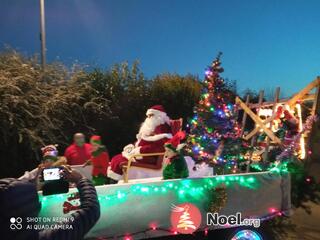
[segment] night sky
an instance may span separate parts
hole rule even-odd
[[[105,68],[117,63],[127,60],[131,63],[136,59],[140,60],[143,72],[149,77],[165,72],[190,73],[203,77],[204,69],[221,50],[224,54],[222,59],[225,70],[224,76],[237,81],[240,92],[246,88],[258,89],[263,88],[267,90],[280,86],[286,95],[294,93],[320,74],[320,1],[316,0],[229,0],[223,1],[207,0],[66,0],[46,0],[47,55],[49,61],[58,59],[68,64],[76,60],[84,63]],[[27,54],[40,53],[39,31],[39,0],[0,0],[0,46],[7,44]]]

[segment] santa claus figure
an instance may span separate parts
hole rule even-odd
[[[287,130],[284,139],[284,145],[289,145],[293,140],[295,135],[298,134],[299,130],[299,120],[291,113],[287,110],[285,110],[284,113],[284,118],[283,122],[286,129]]]
[[[107,173],[109,178],[113,179],[115,183],[116,182],[121,179],[123,174],[122,169],[122,165],[127,162],[130,157],[137,154],[151,153],[155,153],[164,152],[164,144],[168,139],[172,138],[172,135],[170,123],[170,119],[167,115],[162,105],[156,105],[147,110],[146,115],[147,116],[145,120],[142,124],[138,133],[136,136],[137,140],[135,144],[130,144],[124,147],[122,153],[117,155],[113,157]],[[151,164],[156,162],[157,157],[142,157],[134,159],[137,161]]]

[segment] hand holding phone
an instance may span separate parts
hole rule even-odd
[[[63,177],[62,174],[62,170],[63,172],[62,168],[58,167],[53,167],[55,168],[47,168],[43,169],[43,180],[46,181],[59,180]]]
[[[43,193],[43,195],[48,195],[66,193],[69,191],[69,183],[64,179],[63,172],[64,167],[51,167],[49,168],[44,168],[42,172],[42,178],[44,182],[42,189]]]

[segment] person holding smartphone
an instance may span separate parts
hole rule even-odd
[[[43,230],[27,229],[22,224],[22,228],[18,231],[12,231],[10,228],[10,221],[13,216],[22,218],[22,222],[25,223],[27,217],[36,217],[40,211],[41,207],[39,200],[37,189],[37,180],[40,174],[43,174],[43,166],[41,166],[37,169],[37,173],[33,179],[18,179],[10,178],[0,179],[0,233],[1,239],[29,240],[36,240],[34,239],[45,240],[55,239],[64,240],[75,240],[82,239],[85,235],[96,223],[100,216],[100,207],[96,190],[91,181],[87,179],[81,174],[75,170],[73,170],[68,166],[59,167],[63,178],[70,183],[74,183],[78,189],[80,200],[80,207],[70,215],[75,219],[71,222],[62,222],[59,224],[72,224],[72,230],[66,230],[62,228],[48,229]],[[56,176],[56,172],[52,172]]]
[[[42,161],[40,165],[38,165],[44,168],[55,167],[56,167],[67,164],[67,159],[63,156],[59,156],[59,153],[57,149],[57,145],[55,144],[51,144],[45,146],[41,148],[42,156]],[[38,172],[38,167],[30,171],[26,171],[21,177],[18,178],[21,180],[26,179],[26,180],[30,179],[34,179]],[[38,185],[39,190],[42,186],[43,185],[39,184],[39,180],[41,181],[44,179],[37,179]]]

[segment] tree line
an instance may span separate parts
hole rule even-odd
[[[15,177],[21,175],[25,170],[29,170],[37,166],[41,160],[40,148],[47,144],[58,144],[59,153],[63,154],[65,149],[72,141],[72,135],[76,132],[82,132],[88,137],[95,133],[101,135],[104,143],[107,147],[111,156],[121,151],[123,146],[133,141],[141,123],[145,117],[146,109],[155,104],[162,104],[172,119],[183,117],[185,123],[193,114],[193,107],[198,101],[201,90],[201,82],[197,76],[189,74],[183,75],[166,73],[158,75],[152,78],[146,78],[140,68],[138,62],[134,62],[131,66],[126,62],[115,65],[106,70],[99,68],[89,69],[76,65],[68,67],[58,62],[49,63],[42,72],[37,56],[29,57],[7,48],[0,53],[0,177]]]

